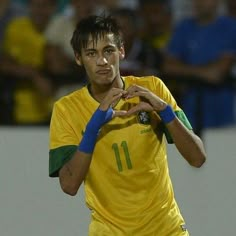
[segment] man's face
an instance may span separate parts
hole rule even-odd
[[[111,84],[116,77],[120,76],[119,71],[119,61],[124,58],[124,51],[123,47],[118,48],[114,40],[114,34],[105,34],[101,37],[99,37],[95,42],[90,35],[87,47],[82,49],[81,54],[77,59],[77,64],[84,66],[91,84],[103,85],[107,85]]]

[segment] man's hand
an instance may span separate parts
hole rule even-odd
[[[128,111],[127,111],[126,115],[131,115],[136,113],[140,111],[146,111],[151,112],[149,111],[154,111],[158,112],[163,110],[167,106],[166,102],[147,89],[137,85],[132,85],[127,89],[127,93],[125,95],[125,99],[127,99],[135,97],[140,97],[140,103],[133,107]]]
[[[99,109],[103,111],[107,111],[109,108],[113,108],[118,102],[122,97],[126,96],[127,92],[127,91],[124,90],[119,88],[112,88],[108,93],[104,99],[102,100],[100,104]],[[113,110],[113,113],[112,118],[116,117],[125,116],[127,113],[127,111],[121,110]]]
[[[109,109],[110,107],[114,107],[118,102],[120,98],[124,96],[127,92],[125,90],[118,88],[112,88],[108,93],[104,99],[102,100],[100,104],[99,109],[105,111]]]
[[[127,100],[134,97],[140,97],[140,103],[133,107],[129,110],[128,111],[122,110],[113,110],[113,113],[112,118],[117,117],[125,116],[129,116],[135,114],[140,111],[148,111],[146,112],[154,111],[159,112],[165,109],[167,105],[166,102],[147,89],[143,87],[136,85],[131,85],[126,91],[122,89],[116,88],[112,88],[100,104],[99,109],[103,111],[105,111],[112,107],[113,107],[118,103],[119,99],[123,98]]]

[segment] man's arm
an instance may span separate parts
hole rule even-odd
[[[138,96],[144,99],[140,103],[128,111],[126,115],[132,115],[132,114],[142,110],[149,111],[154,111],[158,113],[163,122],[166,126],[178,150],[181,154],[188,162],[191,166],[199,167],[205,162],[206,158],[206,153],[202,142],[200,138],[191,131],[186,128],[183,123],[179,120],[170,106],[164,101],[156,95],[147,89],[136,85],[134,85],[127,89],[128,93],[126,99]]]
[[[187,129],[180,120],[176,117],[172,120],[172,121],[166,124],[167,128],[170,133],[175,145],[182,156],[186,159],[189,164],[195,167],[201,167],[204,162],[205,162],[206,158],[206,153],[201,139],[190,130]]]
[[[191,65],[184,63],[176,58],[175,58],[171,56],[166,56],[163,65],[163,72],[168,76],[175,76],[179,77],[180,76],[195,79],[200,79],[203,81],[214,84],[217,83],[221,82],[224,80],[225,76],[227,76],[230,71],[233,64],[233,56],[231,55],[223,55],[217,60],[213,62],[206,65],[198,66]]]
[[[110,120],[117,115],[123,111],[118,111],[117,114],[114,110],[110,108],[111,104],[112,104],[119,100],[123,95],[124,91],[121,89],[113,88],[104,99],[100,104],[99,108],[95,112],[92,116],[86,127],[86,129],[82,139],[79,145],[77,150],[72,158],[66,163],[62,167],[59,172],[59,178],[61,187],[64,192],[70,195],[75,196],[80,186],[84,180],[88,172],[91,163],[93,151],[95,147],[98,134],[101,127]]]
[[[76,195],[77,192],[80,186],[85,178],[89,168],[92,158],[92,153],[85,153],[78,150],[77,150],[72,159],[66,163],[64,165],[60,170],[59,173],[59,178],[61,187],[64,192],[72,196]]]

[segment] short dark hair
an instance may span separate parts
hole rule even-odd
[[[115,43],[119,49],[122,45],[123,47],[123,42],[121,30],[117,22],[112,16],[108,15],[109,16],[103,15],[98,16],[94,15],[91,15],[79,21],[75,29],[72,37],[70,42],[73,49],[75,53],[81,54],[81,50],[84,48],[87,48],[89,37],[91,36],[94,41],[95,45],[99,38],[104,36],[104,34],[110,33],[114,33]]]

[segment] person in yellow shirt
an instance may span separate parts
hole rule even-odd
[[[136,77],[132,76],[121,76],[118,63],[126,56],[120,29],[115,19],[110,16],[89,16],[78,23],[72,37],[71,42],[77,64],[85,67],[89,84],[59,99],[54,105],[50,126],[49,177],[59,177],[61,189],[67,194],[75,196],[83,181],[85,187],[86,203],[91,212],[91,220],[89,231],[89,236],[145,236],[185,236],[189,235],[183,218],[176,202],[168,168],[165,135],[169,143],[174,143],[179,151],[189,164],[199,168],[205,161],[206,155],[202,141],[192,130],[187,118],[161,79],[153,76]]]
[[[46,50],[47,43],[44,32],[51,17],[55,9],[56,4],[56,0],[29,0],[29,16],[18,17],[9,22],[6,28],[3,41],[3,51],[4,57],[1,61],[1,69],[11,80],[16,79],[16,84],[14,94],[14,122],[17,124],[41,124],[48,123],[50,118],[51,108],[52,82],[45,75],[44,71]]]
[[[145,41],[153,47],[163,52],[169,41],[172,33],[173,15],[171,7],[170,1],[156,0],[139,0],[139,10],[141,18],[142,25],[141,30],[141,35]]]

